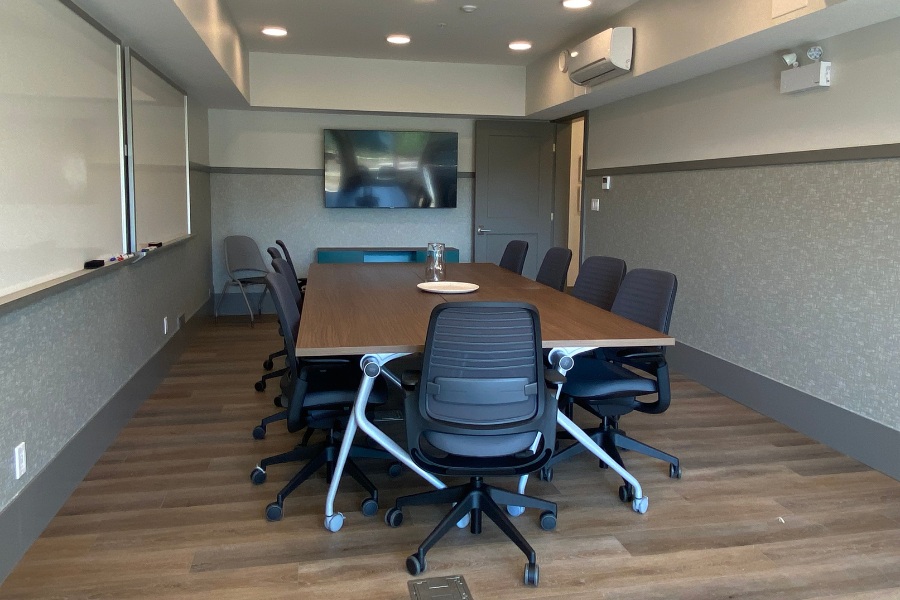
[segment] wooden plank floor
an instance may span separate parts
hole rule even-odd
[[[685,471],[683,480],[669,480],[665,464],[630,452],[624,458],[650,498],[649,512],[639,516],[617,500],[618,479],[586,453],[556,468],[553,483],[531,480],[528,492],[559,502],[558,529],[544,533],[530,511],[515,521],[537,551],[542,576],[538,589],[521,584],[524,556],[489,523],[480,537],[456,530],[430,552],[428,576],[463,574],[475,599],[797,599],[900,600],[900,483],[680,376],[674,379],[672,408],[662,416],[628,415],[622,422],[631,435],[679,455]],[[380,462],[363,463],[382,493],[380,515],[366,519],[357,509],[365,494],[349,479],[342,487],[336,505],[348,518],[342,530],[334,535],[322,528],[326,484],[323,475],[305,484],[286,501],[283,521],[266,523],[262,511],[296,468],[289,465],[271,466],[266,484],[254,487],[247,477],[259,458],[289,449],[297,439],[275,423],[264,441],[252,440],[249,430],[273,409],[272,394],[252,391],[263,357],[279,343],[272,320],[252,328],[238,319],[204,326],[151,399],[144,404],[0,588],[0,598],[191,599],[338,599],[401,600],[408,597],[405,560],[441,516],[441,508],[410,508],[402,527],[390,530],[381,520],[393,497],[425,488],[409,471],[391,481]]]

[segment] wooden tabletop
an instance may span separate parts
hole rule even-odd
[[[479,290],[466,294],[435,294],[419,290],[416,285],[424,280],[424,266],[416,263],[378,263],[374,264],[311,264],[297,345],[298,356],[316,356],[350,354],[418,352],[423,351],[430,313],[436,305],[449,301],[524,301],[535,305],[540,313],[543,344],[544,348],[563,347],[618,347],[674,345],[673,338],[491,264],[481,263],[447,264],[447,279],[478,284]]]

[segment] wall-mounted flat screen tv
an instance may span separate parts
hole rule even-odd
[[[324,134],[324,190],[325,206],[333,208],[455,208],[457,203],[458,136],[456,132],[403,131],[325,129]]]

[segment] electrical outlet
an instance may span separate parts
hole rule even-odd
[[[600,199],[598,198],[592,198],[591,201],[591,210],[594,211],[599,211],[600,207]]]
[[[26,458],[25,441],[15,447],[15,473],[16,479],[20,479],[26,472]]]
[[[163,329],[164,335],[168,335],[168,317],[164,315],[163,322]]]

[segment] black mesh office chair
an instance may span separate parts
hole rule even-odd
[[[610,310],[626,272],[626,262],[620,259],[604,256],[591,256],[582,263],[572,290],[573,296],[605,310]]]
[[[412,459],[425,470],[435,474],[470,477],[467,484],[399,498],[384,520],[394,528],[402,523],[404,506],[450,503],[456,504],[405,563],[412,576],[426,570],[426,552],[449,530],[469,513],[471,533],[481,533],[482,515],[488,516],[528,557],[525,573],[525,584],[537,585],[539,573],[534,551],[498,505],[541,508],[541,528],[552,529],[556,526],[556,504],[484,484],[484,476],[513,476],[536,471],[549,460],[555,440],[556,406],[552,398],[545,400],[546,384],[541,352],[540,322],[536,308],[526,303],[453,302],[436,306],[430,318],[421,377],[415,390],[406,397],[407,444]],[[558,373],[546,374],[560,382]]]
[[[536,276],[535,281],[561,291],[565,290],[567,275],[572,256],[572,252],[569,248],[553,247],[547,251]]]
[[[297,280],[299,286],[302,294],[305,294],[305,288],[307,279],[298,277],[295,263],[294,262],[288,249],[283,241],[277,238],[276,244],[280,247],[284,257],[291,269],[293,274],[293,278]]]
[[[522,273],[528,249],[528,242],[521,240],[512,240],[507,245],[499,262],[499,266],[520,275]]]
[[[272,372],[264,374],[254,385],[254,389],[259,392],[265,391],[267,385],[267,380],[282,376],[286,371],[286,367]],[[267,252],[272,259],[273,268],[275,268],[275,260],[282,261],[281,271],[276,271],[281,273],[290,279],[293,275],[284,273],[284,265],[285,263],[278,249],[273,247],[268,247]],[[274,367],[274,360],[279,357],[285,355],[286,351],[282,349],[268,355],[267,359],[263,363],[263,368],[270,372]]]
[[[571,401],[601,419],[600,427],[584,431],[618,463],[624,466],[618,447],[632,450],[666,461],[670,464],[669,477],[681,478],[681,468],[678,458],[627,436],[618,426],[620,417],[634,411],[652,414],[663,413],[669,406],[671,397],[668,368],[663,347],[613,349],[575,357],[575,365],[567,374],[560,398],[561,406]],[[677,287],[677,279],[672,273],[648,269],[635,269],[626,274],[610,311],[664,333],[668,333]],[[552,480],[552,466],[585,450],[580,444],[574,443],[554,455],[541,472],[541,479]],[[618,489],[620,498],[624,503],[633,500],[634,490],[627,482]],[[650,394],[657,394],[656,401],[646,402],[639,399]]]
[[[249,476],[254,484],[262,484],[267,478],[266,468],[271,465],[304,460],[308,461],[279,492],[275,500],[266,507],[266,518],[272,522],[282,519],[284,499],[324,465],[330,477],[335,465],[340,445],[340,433],[346,423],[355,400],[362,374],[358,362],[343,360],[308,363],[299,361],[294,351],[300,318],[287,278],[278,273],[271,273],[265,277],[281,323],[287,357],[288,371],[282,379],[282,392],[288,399],[286,413],[287,428],[292,433],[305,428],[309,431],[320,430],[325,431],[325,440],[310,447],[302,443],[290,451],[261,460]],[[353,461],[353,457],[392,458],[386,451],[354,446],[343,470],[364,487],[370,495],[361,505],[362,513],[370,517],[377,512],[378,492],[374,485]],[[384,404],[387,393],[386,386],[380,378],[376,383],[369,398],[369,404]]]

